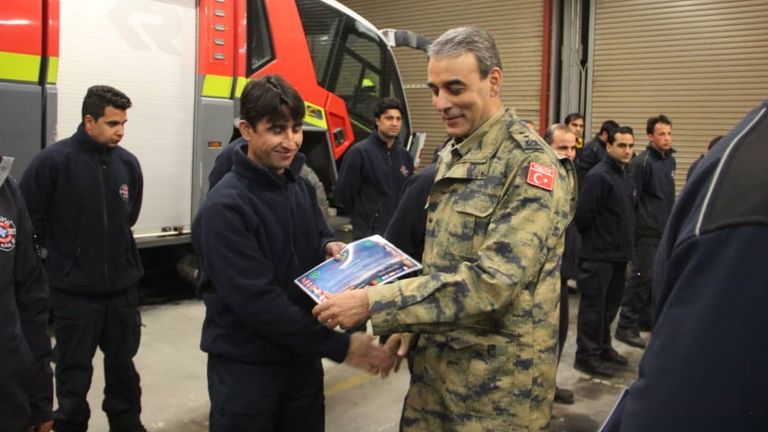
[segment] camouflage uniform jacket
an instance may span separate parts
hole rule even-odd
[[[437,176],[429,199],[423,276],[368,289],[373,329],[376,334],[410,331],[420,334],[414,353],[413,372],[400,426],[407,431],[468,430],[497,431],[538,430],[547,423],[554,394],[559,308],[559,271],[565,229],[572,218],[575,204],[573,163],[561,162],[549,146],[508,111],[501,110],[458,146],[451,141],[441,153]],[[548,174],[551,183],[536,173]]]

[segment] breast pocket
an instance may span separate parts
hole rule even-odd
[[[492,214],[498,203],[499,191],[492,187],[488,187],[485,182],[475,181],[461,186],[450,200],[450,215],[446,223],[450,240],[447,245],[450,251],[467,262],[475,262],[478,258],[478,252],[486,237]]]

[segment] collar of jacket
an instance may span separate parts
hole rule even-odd
[[[623,164],[618,161],[612,157],[608,153],[603,160],[610,166],[612,170],[618,173],[624,177],[627,173],[627,169],[630,164]]]
[[[607,144],[607,143],[603,141],[600,137],[600,135],[599,133],[595,135],[594,140],[604,149],[606,148]]]
[[[14,158],[0,155],[0,187],[2,187],[10,173],[11,168],[13,164]]]
[[[303,153],[297,153],[289,167],[285,169],[284,174],[280,175],[258,164],[247,157],[247,142],[239,146],[234,152],[232,172],[249,180],[262,184],[277,186],[282,186],[289,182],[296,182],[306,158]]]
[[[507,110],[501,109],[468,137],[457,144],[455,139],[450,140],[442,151],[437,175],[438,179],[445,178],[476,179],[485,178],[487,169],[484,165],[489,161],[501,145],[508,133],[503,119],[508,116],[512,118],[512,114]]]
[[[666,154],[661,153],[653,144],[649,142],[648,146],[647,144],[647,149],[649,153],[653,155],[658,159],[665,159],[673,155],[677,151],[673,148],[670,148],[670,150],[666,152]]]
[[[395,148],[399,145],[399,138],[396,137],[393,143],[393,145],[391,149],[387,146],[387,142],[386,141],[381,135],[378,130],[374,130],[371,135],[376,143],[377,143],[386,150],[391,150]]]
[[[84,128],[84,124],[80,123],[75,134],[72,136],[72,140],[83,149],[89,151],[102,154],[109,154],[117,147],[111,147],[105,144],[100,143],[96,141],[88,135]]]

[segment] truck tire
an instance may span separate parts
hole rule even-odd
[[[324,217],[328,220],[329,214],[329,203],[324,186],[312,168],[305,164],[302,168],[301,173],[313,186],[316,192],[318,204]]]

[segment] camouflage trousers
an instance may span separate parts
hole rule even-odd
[[[467,338],[454,338],[450,336],[421,334],[417,345],[412,350],[413,365],[410,386],[404,406],[401,422],[401,431],[538,431],[548,423],[554,393],[555,361],[554,352],[546,368],[534,367],[532,353],[513,353],[512,344],[496,344],[478,343]]]

